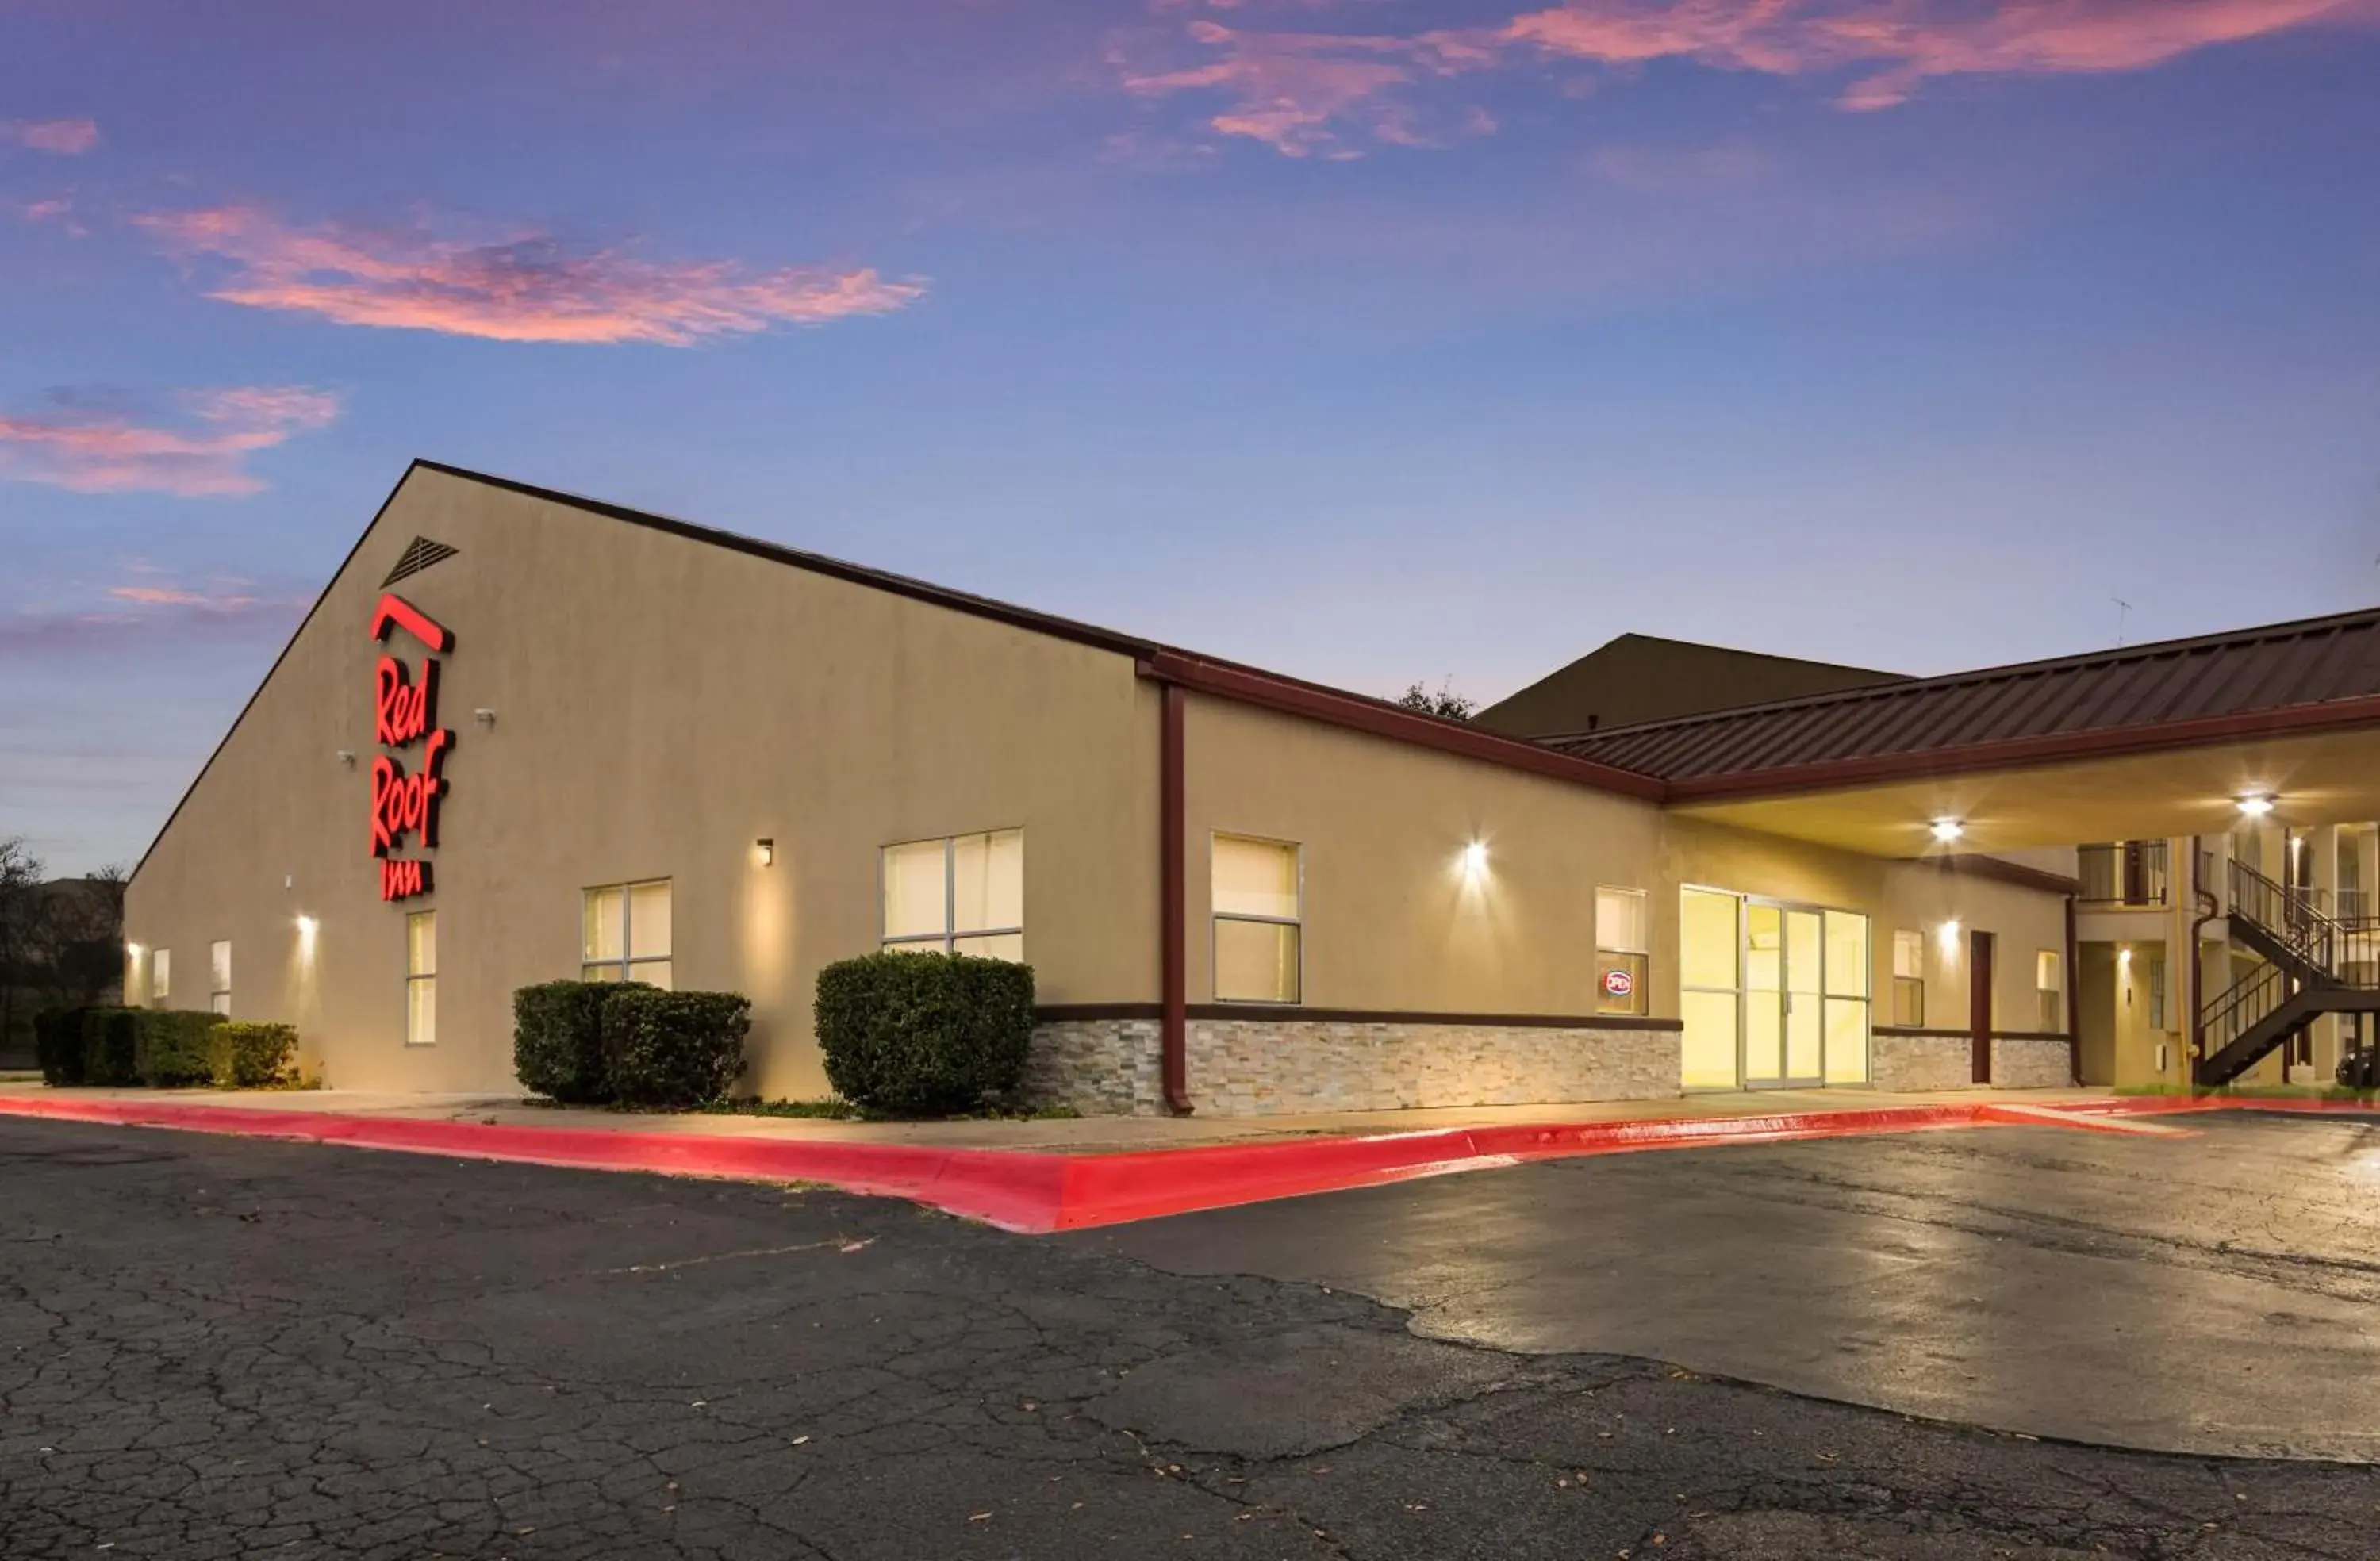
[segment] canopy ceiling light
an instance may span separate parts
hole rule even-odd
[[[2254,818],[2265,817],[2274,811],[2275,800],[2271,795],[2264,793],[2250,793],[2237,798],[2238,810],[2244,816]]]
[[[1938,842],[1947,843],[1955,842],[1962,837],[1964,831],[1962,822],[1955,818],[1946,817],[1934,819],[1930,827],[1933,838]]]

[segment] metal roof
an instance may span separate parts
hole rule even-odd
[[[1921,765],[1925,756],[2015,744],[2036,749],[2054,739],[2239,720],[2380,695],[2380,607],[2344,614],[1864,688],[1543,740],[1557,749],[1699,791],[1724,777],[1775,777],[1776,772],[1904,757]]]

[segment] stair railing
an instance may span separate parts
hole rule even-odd
[[[2278,966],[2266,963],[2213,998],[2204,1008],[2201,1022],[2204,1057],[2212,1059],[2277,1010],[2291,996],[2289,979]]]

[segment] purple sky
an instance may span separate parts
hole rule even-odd
[[[834,6],[722,0],[423,0],[403,6],[4,0],[0,39],[0,834],[25,833],[61,869],[136,857],[407,460],[419,454],[747,531],[1378,694],[1423,678],[1490,698],[1630,628],[1922,672],[2060,652],[2136,640],[2380,601],[2380,0],[886,0]]]

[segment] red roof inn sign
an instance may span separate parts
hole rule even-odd
[[[374,673],[374,741],[385,751],[374,756],[371,771],[370,850],[379,862],[381,898],[388,902],[429,893],[432,887],[431,862],[400,854],[411,838],[423,849],[436,848],[438,803],[446,787],[441,767],[455,743],[452,732],[435,725],[439,662],[433,656],[422,657],[418,676],[399,656],[384,653],[378,658]],[[394,594],[382,594],[371,617],[370,636],[384,645],[399,628],[433,653],[452,650],[453,634]],[[419,747],[418,768],[408,774],[404,755]]]

